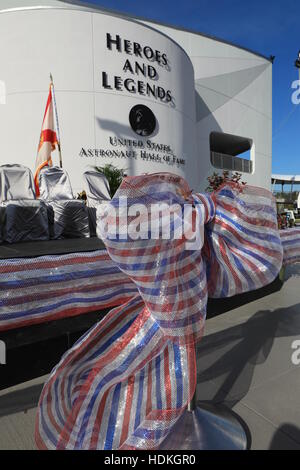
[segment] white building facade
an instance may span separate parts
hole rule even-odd
[[[103,166],[107,162],[124,169],[128,175],[168,171],[183,175],[194,190],[204,191],[207,185],[207,177],[224,169],[242,172],[243,181],[270,189],[271,182],[272,142],[272,64],[269,59],[244,49],[204,35],[69,2],[49,1],[0,0],[0,164],[13,163],[25,164],[33,170],[48,90],[50,71],[54,79],[64,168],[68,171],[75,193],[83,189],[82,174],[87,166]],[[54,151],[53,160],[58,165],[58,155]]]

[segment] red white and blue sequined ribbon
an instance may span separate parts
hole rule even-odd
[[[29,258],[0,259],[0,332],[10,329],[27,327],[31,325],[87,313],[87,312],[107,309],[123,303],[130,299],[137,291],[136,287],[128,277],[113,262],[105,250],[99,250],[91,252],[51,255]]]
[[[194,343],[201,338],[205,320],[208,289],[211,296],[226,297],[258,288],[271,282],[277,276],[282,264],[282,247],[277,227],[276,210],[272,196],[269,192],[255,188],[226,185],[213,195],[192,195],[186,181],[169,173],[126,178],[99,223],[109,255],[119,267],[136,285],[139,293],[125,304],[112,310],[106,317],[83,336],[65,355],[53,371],[44,388],[39,403],[36,425],[36,442],[40,449],[155,449],[159,446],[187,405],[196,388],[196,364]],[[192,226],[199,230],[205,225],[205,242],[202,249],[187,250],[186,237],[177,238],[173,236],[183,219],[180,210],[173,221],[169,238],[134,240],[127,236],[110,237],[103,228],[124,223],[111,217],[123,197],[127,199],[128,207],[138,203],[148,207],[157,202],[183,207],[188,202],[193,205]],[[125,224],[133,222],[130,216]],[[196,219],[196,212],[201,216]]]
[[[300,228],[295,227],[295,228],[280,231],[280,236],[283,248],[283,265],[285,266],[296,263],[296,262],[300,262]]]

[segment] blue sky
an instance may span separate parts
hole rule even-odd
[[[252,0],[248,2],[241,0],[186,0],[178,2],[167,0],[86,0],[90,2],[108,8],[137,15],[178,26],[184,27],[216,36],[233,42],[268,56],[272,55],[276,56],[273,68],[273,173],[300,174],[300,147],[298,138],[300,127],[300,105],[296,106],[291,102],[291,83],[298,78],[298,72],[294,66],[294,62],[300,48],[300,0]]]

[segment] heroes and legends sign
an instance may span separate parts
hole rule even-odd
[[[111,76],[106,72],[102,70],[102,88],[110,90],[125,91],[134,94],[144,95],[165,103],[169,103],[173,102],[172,91],[160,86],[152,82],[159,79],[158,67],[161,67],[170,72],[169,62],[166,53],[154,49],[147,45],[142,45],[137,42],[133,42],[127,39],[123,39],[118,35],[113,37],[110,33],[106,33],[106,45],[108,50],[113,51],[133,57],[133,59],[126,58],[122,68],[123,72],[131,76],[124,79],[120,76]],[[152,80],[150,84],[148,80]]]

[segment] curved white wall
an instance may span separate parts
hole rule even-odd
[[[128,174],[139,174],[145,172],[171,171],[185,176],[194,188],[199,182],[194,162],[196,154],[194,84],[193,67],[187,55],[175,42],[164,35],[142,24],[104,14],[68,9],[51,8],[14,11],[0,13],[0,55],[1,59],[0,80],[5,84],[6,92],[5,104],[0,105],[0,163],[22,163],[33,169],[48,89],[50,71],[54,76],[64,166],[69,173],[75,191],[82,190],[82,173],[87,165],[100,165],[110,162],[126,170]],[[157,123],[154,133],[148,137],[139,137],[129,125],[129,114],[132,107],[139,104],[147,105],[155,115]],[[146,94],[146,85],[140,85],[140,92],[132,93],[132,86],[138,87],[138,81],[171,93],[172,101],[168,102]],[[136,61],[154,75],[153,66],[157,73],[153,79],[142,75],[140,69],[134,75],[130,70],[122,71],[127,59],[133,68]],[[111,50],[107,47],[107,32],[115,40],[118,34],[122,42],[120,53],[113,43]],[[111,88],[103,88],[103,71],[107,74],[107,83]],[[133,52],[134,41],[142,47],[136,50],[137,58]],[[124,85],[125,78],[135,80],[129,82],[128,91]],[[119,156],[103,156],[114,150]],[[157,60],[151,59],[151,48],[156,55]],[[139,141],[139,146],[132,147],[132,141]],[[151,60],[147,58],[143,51],[144,46],[148,48],[146,54]],[[120,77],[114,86],[114,76]],[[155,149],[146,148],[155,143]],[[57,155],[54,154],[54,162],[58,162]],[[115,147],[112,142],[122,144]],[[124,40],[129,40],[125,47]]]
[[[172,38],[185,49],[191,59],[194,69],[197,106],[196,126],[197,144],[197,159],[201,161],[201,174],[200,189],[204,190],[207,185],[207,177],[211,175],[213,171],[220,171],[212,167],[210,163],[210,155],[209,136],[212,131],[222,132],[248,138],[253,141],[253,149],[251,157],[254,165],[254,170],[252,174],[243,173],[243,180],[251,184],[271,189],[272,147],[272,64],[268,59],[244,49],[224,42],[195,33],[161,25],[154,26]],[[145,23],[151,25],[147,20]]]
[[[0,162],[22,162],[33,168],[47,93],[50,70],[55,80],[64,164],[70,174],[75,190],[82,190],[81,175],[87,164],[102,164],[108,161],[126,169],[128,174],[158,171],[172,171],[185,176],[195,190],[205,190],[208,176],[217,171],[210,163],[209,135],[213,130],[248,138],[253,141],[252,157],[254,168],[253,174],[243,173],[243,181],[270,189],[272,154],[272,64],[266,59],[249,51],[199,34],[145,21],[139,23],[117,16],[52,0],[40,0],[46,7],[0,13]],[[171,71],[154,63],[159,75],[159,80],[141,79],[172,91],[175,103],[163,103],[158,100],[124,91],[104,90],[101,84],[101,74],[104,70],[111,76],[129,77],[131,72],[121,72],[127,58],[134,62],[133,56],[106,49],[106,33],[146,45],[167,54]],[[145,104],[155,113],[158,125],[150,140],[156,143],[170,145],[174,154],[186,164],[171,165],[166,160],[166,152],[159,152],[162,163],[144,162],[139,151],[136,158],[101,158],[99,150],[110,150],[109,137],[142,141],[132,130],[128,121],[129,110],[136,104]],[[82,147],[89,155],[97,153],[99,157],[80,157]],[[138,63],[152,64],[139,58]],[[36,1],[28,0],[28,4],[36,5]],[[49,3],[55,8],[46,8]]]

